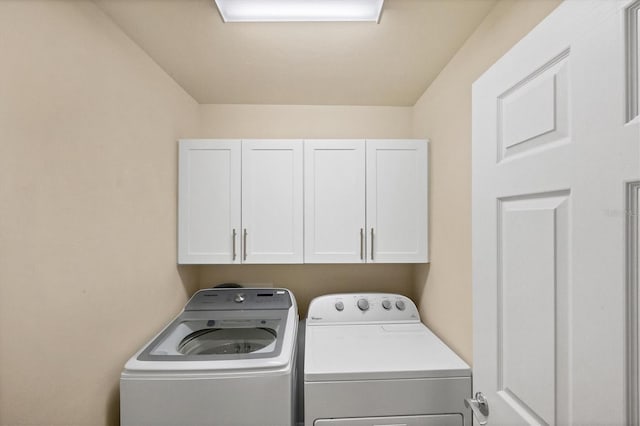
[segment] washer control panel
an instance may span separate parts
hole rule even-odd
[[[291,297],[289,291],[285,289],[259,288],[213,288],[198,291],[189,301],[185,307],[185,311],[243,310],[274,310],[289,309],[292,305]]]
[[[409,322],[420,321],[418,311],[414,303],[408,298],[399,294],[383,293],[345,293],[321,296],[313,299],[309,307],[307,323],[312,324],[367,322]]]

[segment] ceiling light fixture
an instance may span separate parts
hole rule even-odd
[[[384,0],[214,0],[224,22],[283,22],[306,21],[362,21],[379,22]]]

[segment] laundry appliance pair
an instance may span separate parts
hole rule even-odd
[[[306,326],[298,321],[297,305],[294,296],[287,289],[244,288],[202,289],[192,297],[178,317],[127,362],[120,378],[122,426],[206,426],[293,426],[297,423],[306,426],[363,426],[386,425],[427,426],[471,426],[470,414],[462,402],[471,395],[471,375],[469,367],[420,322],[418,311],[411,300],[400,295],[379,293],[326,295],[314,299],[310,305]],[[305,368],[297,374],[298,366]]]

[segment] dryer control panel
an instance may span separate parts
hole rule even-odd
[[[414,303],[408,298],[399,294],[383,293],[344,293],[320,296],[312,300],[308,310],[307,325],[334,323],[371,323],[394,322],[420,322],[419,313]]]

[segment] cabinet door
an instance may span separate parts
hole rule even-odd
[[[364,263],[365,231],[365,140],[306,140],[304,144],[305,158],[305,263]]]
[[[301,140],[242,140],[242,215],[243,263],[303,263],[303,145]]]
[[[427,142],[423,140],[366,140],[367,170],[367,262],[389,263],[398,262],[428,262],[427,242],[428,216],[427,210],[428,196],[428,161]]]
[[[178,263],[185,264],[240,263],[239,244],[241,201],[240,195],[241,175],[241,146],[239,140],[181,140],[179,146],[179,187],[178,236]]]

